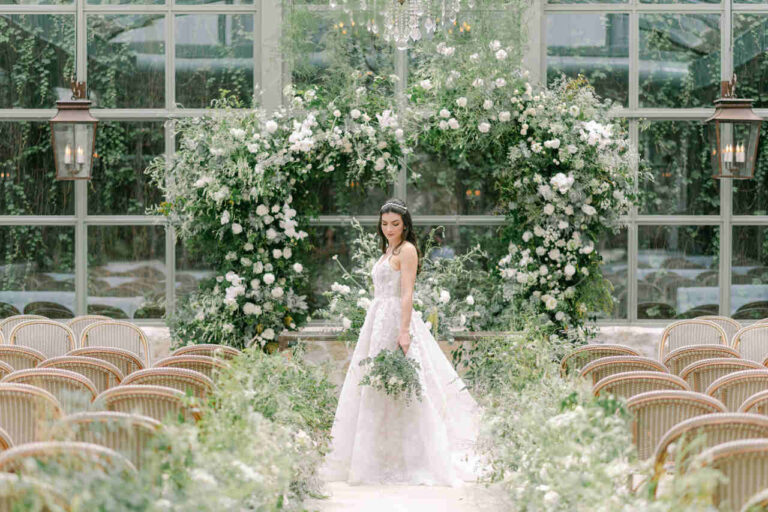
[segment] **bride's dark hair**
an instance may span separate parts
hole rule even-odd
[[[400,215],[403,221],[403,235],[400,242],[393,250],[393,254],[399,253],[400,246],[407,241],[413,244],[417,251],[418,262],[417,267],[417,274],[421,269],[421,252],[418,245],[411,215],[404,201],[396,198],[392,198],[387,200],[380,209],[377,231],[379,236],[382,253],[386,253],[388,245],[388,240],[384,235],[381,227],[382,215],[386,213],[395,213]]]

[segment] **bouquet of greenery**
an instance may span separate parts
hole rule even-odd
[[[418,378],[419,363],[412,358],[407,357],[401,347],[395,350],[382,349],[374,358],[369,357],[360,361],[359,365],[369,367],[368,371],[360,381],[361,386],[368,385],[391,396],[395,399],[403,398],[408,406],[414,395],[420,402],[422,398],[422,388]]]

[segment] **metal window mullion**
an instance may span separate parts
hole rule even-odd
[[[165,223],[167,220],[164,216],[154,215],[91,215],[84,219],[85,224],[89,225],[100,226],[142,225],[146,226],[151,225],[157,225]]]
[[[635,221],[641,225],[667,225],[676,226],[699,225],[718,225],[723,221],[719,215],[638,215]]]
[[[420,215],[413,218],[414,224],[419,225],[445,224],[471,226],[472,225],[499,225],[505,222],[505,216],[477,215]],[[378,215],[322,215],[309,221],[311,225],[344,225],[356,220],[362,224],[376,224],[378,221]]]
[[[74,182],[75,204],[75,278],[75,315],[82,315],[87,313],[88,278],[87,259],[87,229],[86,220],[87,216],[88,182],[84,180],[78,180]],[[86,19],[84,9],[84,5],[87,0],[76,0],[76,13],[75,17],[76,29],[76,76],[78,81],[87,81],[87,46]]]
[[[639,107],[639,16],[634,6],[629,15],[629,76],[628,105],[631,110],[637,110]]]
[[[261,97],[260,101],[264,108],[271,112],[279,108],[282,104],[283,66],[283,61],[280,49],[280,41],[282,37],[282,25],[283,7],[279,0],[261,0],[260,7],[254,17],[259,22],[254,25],[259,27],[258,37],[254,33],[254,58],[258,59],[253,71],[260,73],[254,79],[254,85],[258,84]]]
[[[176,28],[174,11],[168,5],[166,13],[166,24],[164,36],[166,40],[165,55],[166,53],[165,64],[165,111],[161,114],[166,117],[176,110],[175,103],[175,32]]]
[[[730,222],[732,226],[737,225],[741,226],[748,225],[758,225],[763,226],[768,225],[768,216],[762,216],[754,215],[756,216],[740,215],[731,215]]]
[[[0,5],[0,15],[13,14],[76,14],[78,10],[77,5],[73,4],[74,5]]]
[[[638,226],[636,222],[638,215],[638,209],[635,204],[630,208],[627,226],[627,262],[628,266],[627,271],[627,315],[626,319],[630,322],[637,319],[637,283],[638,251]],[[631,120],[629,126],[629,136],[631,146],[639,149],[639,122],[636,120]],[[635,178],[635,187],[639,188],[638,174],[639,172],[639,162],[635,162],[632,171]]]
[[[718,280],[719,288],[719,306],[721,315],[730,316],[731,308],[732,236],[731,218],[732,214],[732,196],[733,188],[731,179],[720,179],[720,212],[722,220],[719,237],[719,276]],[[721,37],[721,80],[729,80],[733,70],[733,58],[731,11],[731,1],[722,1],[722,13],[720,17]]]
[[[407,63],[408,65],[407,57],[408,55],[407,50],[401,50],[395,49],[395,72],[398,78],[395,88],[395,97],[397,108],[401,115],[404,111],[405,107],[405,91],[407,87],[408,74]],[[396,181],[394,185],[394,195],[407,203],[407,156],[401,157],[400,167]]]
[[[170,314],[175,312],[176,298],[175,273],[175,252],[176,240],[174,228],[170,223],[166,223],[166,228],[165,232],[166,240],[166,251],[165,255],[166,273],[166,314]],[[169,157],[173,156],[175,152],[175,136],[174,129],[171,123],[166,123],[164,127],[165,135],[165,154]]]

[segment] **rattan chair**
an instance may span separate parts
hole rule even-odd
[[[12,367],[7,363],[0,361],[0,379],[4,378],[7,375],[13,372],[14,368]]]
[[[733,336],[743,327],[738,321],[726,316],[700,316],[695,319],[710,321],[720,326],[725,332],[728,338],[729,345],[733,339]]]
[[[38,351],[48,358],[64,355],[75,348],[75,337],[70,328],[63,324],[52,320],[33,320],[16,325],[11,332],[8,344],[29,347]]]
[[[52,394],[45,390],[37,387],[23,384],[0,383],[0,428],[4,429],[16,445],[47,439],[48,435],[47,420],[56,419],[62,417],[62,409],[57,399]]]
[[[110,411],[86,412],[69,415],[62,420],[60,427],[67,436],[76,441],[97,444],[113,450],[124,456],[129,460],[140,470],[145,459],[145,452],[150,448],[151,442],[162,428],[162,424],[158,421],[146,416]]]
[[[80,342],[80,347],[110,347],[127,350],[138,356],[147,367],[151,366],[151,361],[148,342],[141,328],[131,323],[122,321],[101,321],[89,325],[82,331]]]
[[[703,359],[724,358],[729,358],[740,359],[739,352],[729,346],[715,345],[691,345],[693,346],[682,347],[674,350],[665,357],[663,363],[669,368],[670,372],[676,375],[680,375],[683,369],[692,363]]]
[[[9,340],[11,332],[15,326],[21,323],[32,320],[47,320],[46,317],[38,315],[16,315],[3,319],[0,323],[0,331],[2,334],[4,340]]]
[[[728,345],[728,337],[724,330],[717,324],[707,320],[689,319],[675,322],[665,328],[659,346],[658,358],[662,362],[666,355],[672,351],[683,346],[707,344],[722,345]]]
[[[582,368],[579,374],[579,377],[590,379],[593,386],[602,379],[610,375],[631,371],[657,371],[663,373],[668,373],[667,368],[657,361],[649,358],[637,356],[608,356],[592,361]]]
[[[656,371],[631,371],[610,375],[600,380],[593,388],[593,392],[595,396],[604,395],[612,395],[628,399],[638,394],[650,391],[661,390],[675,390],[690,391],[688,384],[679,377],[669,374]]]
[[[652,456],[659,441],[666,433],[673,426],[689,418],[711,413],[726,412],[725,406],[719,401],[707,395],[689,391],[663,390],[665,391],[651,391],[634,396],[627,401],[627,408],[634,416],[632,427],[633,438],[640,459],[645,460]]]
[[[746,399],[739,408],[738,412],[746,412],[764,415],[768,416],[768,390],[758,392]]]
[[[3,378],[0,383],[12,383],[32,385],[50,392],[59,402],[67,413],[77,412],[88,409],[92,401],[98,394],[94,385],[89,379],[79,373],[67,370],[51,368],[42,368],[38,368],[16,371]]]
[[[136,468],[129,460],[113,450],[97,444],[82,442],[57,441],[28,443],[14,447],[0,454],[0,471],[5,472],[24,473],[29,467],[26,461],[33,459],[43,463],[51,461],[56,461],[70,472],[86,470],[95,467],[99,467],[106,473],[111,473],[117,471],[125,471],[136,473]]]
[[[742,507],[740,512],[763,512],[768,511],[768,488],[766,488],[751,497]]]
[[[29,347],[10,345],[0,345],[0,360],[10,365],[15,370],[19,370],[33,368],[46,359],[45,355],[38,351]]]
[[[716,379],[707,389],[705,393],[716,398],[725,404],[729,411],[738,411],[740,407],[748,398],[761,391],[768,390],[768,369],[756,370],[745,370],[732,373]]]
[[[102,392],[121,383],[123,379],[123,374],[117,367],[110,363],[100,359],[90,357],[74,356],[67,355],[49,359],[38,365],[38,368],[56,368],[73,371],[85,376],[92,382],[96,389],[97,394]]]
[[[693,391],[704,393],[709,386],[716,380],[725,375],[739,371],[753,369],[763,369],[766,368],[754,362],[742,359],[724,358],[713,358],[700,360],[690,364],[682,370],[680,375],[689,385]]]
[[[193,355],[200,355],[223,359],[230,360],[242,354],[242,352],[235,348],[224,345],[212,344],[192,344],[177,349],[171,353],[171,356]]]
[[[160,368],[151,368],[137,371],[132,374],[123,381],[124,385],[151,385],[168,387],[179,390],[186,394],[188,393],[199,398],[204,399],[213,391],[213,381],[202,373],[192,370],[182,368],[168,367],[162,367]]]
[[[0,429],[0,451],[6,450],[14,445],[13,439],[11,438],[10,434],[1,428]]]
[[[702,463],[710,466],[720,472],[727,479],[718,483],[714,496],[714,504],[717,509],[738,511],[754,494],[765,489],[768,478],[768,439],[745,439],[727,442],[715,446],[704,451],[698,456],[698,460]]]
[[[218,372],[230,366],[224,361],[207,356],[193,355],[183,355],[181,356],[173,356],[162,359],[155,364],[156,368],[170,367],[175,368],[179,368],[193,370],[201,373],[209,378],[214,379]]]
[[[689,443],[703,434],[703,444],[699,447],[698,452],[725,442],[742,439],[768,438],[768,418],[757,414],[737,413],[717,413],[698,416],[683,421],[675,425],[662,437],[656,448],[654,458],[654,481],[658,481],[665,472],[668,462],[675,462],[668,459],[668,453],[671,445],[684,441]],[[684,464],[698,453],[683,451],[685,458],[680,461]]]
[[[186,405],[184,393],[178,390],[162,386],[140,385],[123,385],[108,390],[99,395],[94,403],[95,407],[103,407],[107,410],[145,415],[161,422],[168,419],[173,420],[180,417],[186,420],[199,420],[201,416],[199,411]]]
[[[37,510],[47,512],[54,510],[71,511],[69,500],[59,491],[49,484],[26,475],[21,479],[18,474],[0,473],[0,512],[14,512],[18,510]]]
[[[768,356],[768,324],[754,324],[743,328],[734,335],[732,342],[732,347],[738,351],[742,358],[762,363]]]
[[[86,347],[73,350],[67,355],[72,356],[79,356],[99,359],[110,363],[119,369],[123,376],[127,376],[135,371],[146,368],[145,363],[135,354],[127,350],[108,347],[103,347],[96,346],[92,347]]]
[[[109,317],[100,315],[81,315],[83,316],[78,316],[68,321],[67,324],[72,330],[76,337],[76,340],[79,345],[82,332],[84,328],[93,323],[103,321],[108,321],[113,320]]]
[[[561,374],[565,375],[574,372],[578,372],[587,364],[599,358],[614,356],[640,356],[640,353],[633,349],[622,345],[612,344],[589,344],[580,347],[574,350],[564,357],[561,363]],[[178,355],[175,351],[172,355]]]

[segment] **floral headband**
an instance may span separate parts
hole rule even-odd
[[[398,203],[387,202],[381,207],[380,211],[382,211],[387,207],[393,207],[407,211],[407,207],[403,205],[397,204]]]

